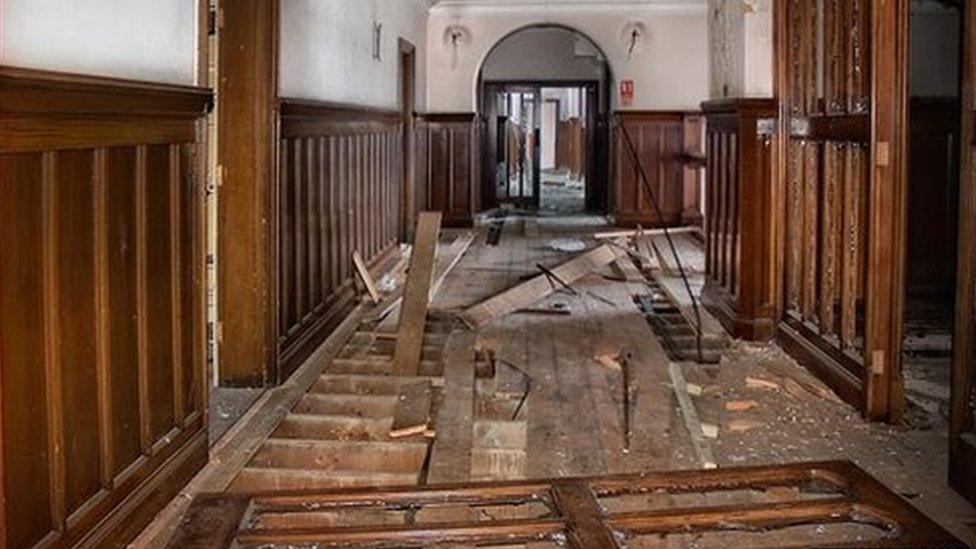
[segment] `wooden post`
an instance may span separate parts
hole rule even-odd
[[[872,161],[868,213],[868,273],[865,355],[865,399],[864,414],[868,419],[898,422],[903,412],[904,403],[901,367],[901,342],[905,260],[905,237],[907,221],[907,122],[908,38],[909,0],[873,0],[872,19],[872,115],[871,148]]]

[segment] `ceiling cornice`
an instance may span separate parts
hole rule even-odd
[[[588,12],[614,10],[632,10],[636,8],[653,12],[680,15],[702,15],[707,13],[706,1],[702,0],[615,0],[604,1],[583,0],[440,0],[431,7],[431,13],[448,12],[484,13],[493,11],[516,12],[533,12],[541,10],[572,12]]]

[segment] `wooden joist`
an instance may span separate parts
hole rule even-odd
[[[478,326],[521,309],[532,305],[555,291],[554,286],[550,284],[546,275],[541,274],[521,284],[464,311],[460,317],[471,326]],[[600,269],[616,259],[616,255],[609,245],[601,245],[551,270],[560,280],[570,284]]]
[[[441,221],[441,214],[437,212],[422,212],[419,217],[416,232],[415,243],[410,263],[410,267],[404,289],[404,294],[398,330],[397,343],[394,356],[393,372],[398,375],[417,375],[421,358],[423,337]]]

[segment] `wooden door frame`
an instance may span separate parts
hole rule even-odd
[[[596,141],[598,120],[607,113],[601,113],[599,104],[601,93],[606,93],[601,88],[599,80],[556,80],[546,81],[524,80],[480,80],[478,87],[478,102],[479,114],[485,114],[489,93],[518,91],[516,88],[535,89],[538,95],[537,102],[541,105],[541,88],[579,88],[587,97],[587,111],[583,116],[587,117],[586,138],[586,173],[587,177],[586,198],[587,211],[590,211],[590,201],[601,196],[595,190],[601,184],[604,210],[608,207],[606,198],[609,192],[609,177],[596,181],[600,151],[598,151]],[[481,152],[484,164],[495,166],[490,143],[485,142]],[[495,192],[495,180],[486,175],[482,185],[491,185],[492,193]],[[535,177],[541,190],[540,175]],[[592,91],[594,101],[591,101],[589,96]],[[607,150],[603,152],[609,157],[611,153]],[[537,113],[537,120],[541,113]]]
[[[402,135],[401,214],[400,241],[412,241],[414,230],[414,214],[417,209],[415,126],[416,94],[416,74],[417,66],[416,47],[401,36],[398,40],[399,55],[398,98],[401,113]]]
[[[949,444],[949,482],[966,497],[976,505],[976,439],[972,436],[976,428],[976,385],[973,380],[976,369],[976,246],[968,240],[976,230],[976,52],[976,1],[964,2],[962,62],[963,93],[961,105],[962,120],[960,146],[960,195],[958,232],[959,236],[955,324],[951,396]]]
[[[275,327],[278,323],[276,302],[278,293],[277,261],[278,251],[275,211],[278,151],[277,96],[278,86],[279,0],[219,0],[218,10],[219,46],[218,109],[218,302],[219,382],[223,386],[261,387],[280,383],[276,354]],[[228,33],[238,39],[231,44]]]
[[[868,203],[868,254],[867,267],[869,275],[866,304],[864,414],[867,419],[900,422],[904,412],[904,389],[901,362],[901,340],[903,331],[907,217],[908,163],[909,30],[910,0],[872,0],[872,28],[871,173]]]

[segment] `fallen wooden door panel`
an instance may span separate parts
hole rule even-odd
[[[585,478],[573,478],[507,483],[450,484],[394,489],[366,489],[323,492],[315,491],[245,495],[222,494],[198,496],[169,547],[187,549],[240,546],[392,547],[472,543],[478,546],[562,541],[571,547],[590,549],[691,534],[731,543],[739,536],[754,536],[753,540],[780,540],[794,547],[850,546],[867,547],[920,547],[961,548],[965,545],[849,461],[805,464]],[[682,494],[692,495],[687,506],[649,508],[650,494],[680,498]],[[732,494],[751,493],[748,503],[730,504]],[[487,510],[506,506],[505,518],[497,518]],[[864,537],[869,527],[873,535]]]
[[[429,297],[441,221],[441,214],[437,212],[422,212],[419,217],[416,231],[415,244],[406,281],[394,357],[393,373],[399,375],[416,375],[420,364],[423,335],[429,301]]]
[[[474,327],[480,325],[528,306],[542,299],[555,290],[545,274],[540,275],[464,311],[460,318]],[[609,245],[601,245],[551,270],[561,281],[570,284],[614,261],[618,257]]]

